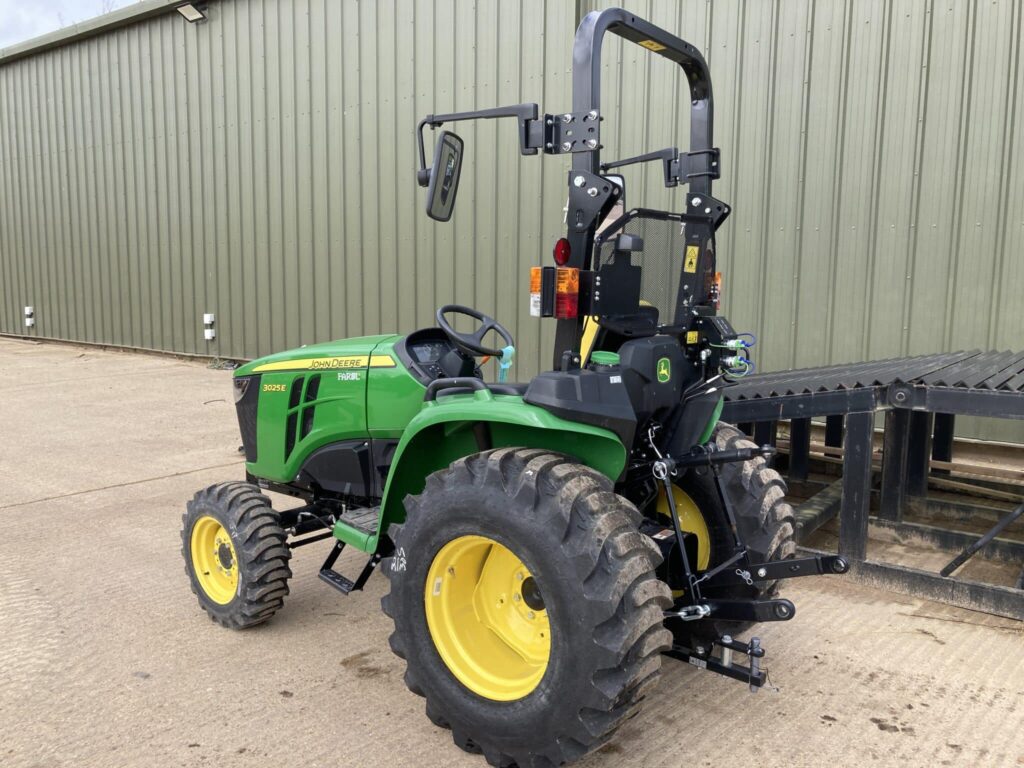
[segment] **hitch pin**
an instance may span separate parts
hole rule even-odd
[[[723,635],[721,639],[722,641],[721,665],[726,668],[731,667],[733,662],[733,648],[729,645],[734,641],[730,635]]]
[[[760,677],[760,656],[764,654],[757,653],[760,649],[760,637],[752,637],[750,643],[750,649],[748,653],[750,660],[750,671],[752,679],[749,686],[752,693],[756,693],[760,686],[753,684],[753,679]]]

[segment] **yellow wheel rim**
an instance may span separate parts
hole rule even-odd
[[[448,542],[436,555],[428,571],[425,587],[425,612],[429,632],[439,654],[453,675],[471,691],[484,698],[500,701],[511,701],[523,698],[533,691],[544,676],[550,656],[550,624],[539,585],[522,562],[510,549],[487,537],[468,534]]]
[[[234,547],[228,532],[218,520],[210,516],[203,516],[197,520],[193,527],[190,542],[192,565],[198,582],[205,593],[213,602],[223,605],[230,603],[235,596],[238,584],[238,565]]]
[[[711,554],[711,540],[708,528],[705,520],[697,505],[686,492],[677,487],[673,486],[676,509],[682,530],[694,534],[697,538],[697,569],[704,570],[709,567]],[[658,513],[670,519],[671,514],[664,488],[660,488],[656,509]]]

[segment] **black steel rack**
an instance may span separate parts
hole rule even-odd
[[[788,476],[791,483],[806,483],[810,464],[811,418],[825,419],[825,447],[843,447],[843,478],[811,498],[798,509],[798,541],[804,541],[820,526],[839,515],[839,553],[852,561],[854,576],[898,591],[1024,620],[1024,570],[1014,587],[980,583],[943,575],[952,571],[948,565],[941,574],[867,559],[869,522],[960,555],[960,564],[977,551],[1024,566],[1024,543],[996,536],[1024,512],[1024,505],[1001,517],[984,537],[941,527],[904,521],[904,512],[927,507],[930,460],[952,461],[955,420],[958,415],[1024,419],[1024,353],[975,350],[754,375],[727,389],[723,419],[739,425],[760,444],[775,444],[779,421],[789,420],[790,445]],[[884,412],[883,449],[877,517],[869,512],[873,484],[872,450],[877,413]],[[984,510],[973,504],[950,504],[966,519],[982,518]]]

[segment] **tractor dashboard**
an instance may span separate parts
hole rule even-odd
[[[464,376],[479,376],[479,371],[472,357],[457,348],[440,328],[427,328],[413,332],[395,344],[395,350],[403,364],[413,377],[426,387],[435,379]]]

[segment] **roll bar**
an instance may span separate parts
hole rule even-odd
[[[711,197],[712,182],[720,176],[719,150],[713,146],[713,102],[710,72],[698,48],[620,7],[587,14],[577,29],[573,45],[572,112],[540,115],[537,105],[530,103],[468,112],[428,115],[416,126],[419,155],[418,184],[428,186],[432,171],[427,166],[422,130],[426,127],[436,128],[446,122],[473,119],[516,118],[521,154],[572,154],[572,168],[568,175],[567,237],[571,255],[566,266],[590,270],[596,229],[618,199],[621,190],[601,175],[611,168],[641,162],[661,161],[667,186],[689,185],[681,220],[686,224],[686,244],[699,252],[699,267],[681,277],[680,292],[685,288],[689,303],[678,305],[675,323],[688,320],[689,307],[702,306],[705,313],[714,313],[714,297],[710,286],[715,267],[714,233],[729,214],[729,207]],[[604,37],[609,32],[681,66],[690,89],[690,150],[682,154],[674,147],[602,165],[600,158],[601,59]],[[558,368],[564,350],[578,350],[582,334],[583,318],[557,320],[554,365]]]
[[[573,111],[579,113],[595,110],[600,113],[601,75],[601,57],[604,35],[610,32],[680,65],[688,80],[691,98],[690,156],[717,152],[713,145],[713,100],[710,74],[705,60],[698,49],[676,36],[621,8],[613,8],[589,13],[578,27],[573,46]],[[600,147],[573,158],[573,169],[598,174],[600,170]],[[711,195],[711,181],[715,176],[708,175],[692,178],[690,182],[690,192]]]

